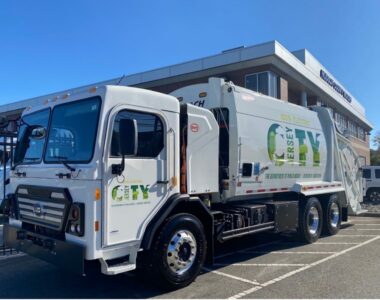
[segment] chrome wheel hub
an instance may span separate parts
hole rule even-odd
[[[335,203],[332,203],[330,210],[330,225],[334,228],[336,228],[339,222],[340,214],[338,205],[334,202]]]
[[[196,241],[192,233],[186,230],[180,230],[174,234],[170,240],[167,250],[167,262],[170,269],[176,274],[180,275],[187,271],[193,264],[195,259],[197,248]]]
[[[319,215],[319,213],[316,207],[315,208],[314,206],[310,208],[308,215],[308,230],[310,234],[315,235],[318,230],[320,220]]]

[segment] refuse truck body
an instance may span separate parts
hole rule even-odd
[[[46,99],[44,105],[26,109],[22,116],[6,202],[6,210],[9,220],[4,227],[5,242],[9,246],[64,268],[84,275],[97,267],[104,274],[112,275],[138,269],[164,286],[175,288],[186,286],[194,280],[205,264],[213,264],[214,248],[225,241],[261,232],[295,232],[301,240],[310,243],[315,242],[323,232],[329,235],[336,234],[349,213],[359,213],[362,196],[361,175],[357,156],[346,138],[338,132],[329,110],[323,107],[304,108],[236,86],[219,78],[210,78],[208,83],[187,86],[167,95],[136,88],[120,86],[101,86],[80,90]]]

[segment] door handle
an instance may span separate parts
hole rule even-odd
[[[157,184],[168,184],[169,182],[169,180],[159,180],[158,179]]]

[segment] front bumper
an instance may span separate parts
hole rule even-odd
[[[4,224],[4,235],[5,245],[40,259],[58,266],[63,269],[82,275],[84,274],[84,261],[85,249],[83,246],[64,241],[46,237],[8,224]]]

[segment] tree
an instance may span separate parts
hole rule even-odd
[[[380,149],[380,131],[377,131],[372,139],[373,146],[374,146],[376,151],[379,151]]]
[[[371,165],[375,165],[376,166],[380,165],[380,131],[377,131],[374,135],[372,139],[372,147],[375,149],[370,149],[370,161]]]
[[[370,159],[371,165],[378,166],[380,165],[380,150],[376,150],[370,149]]]

